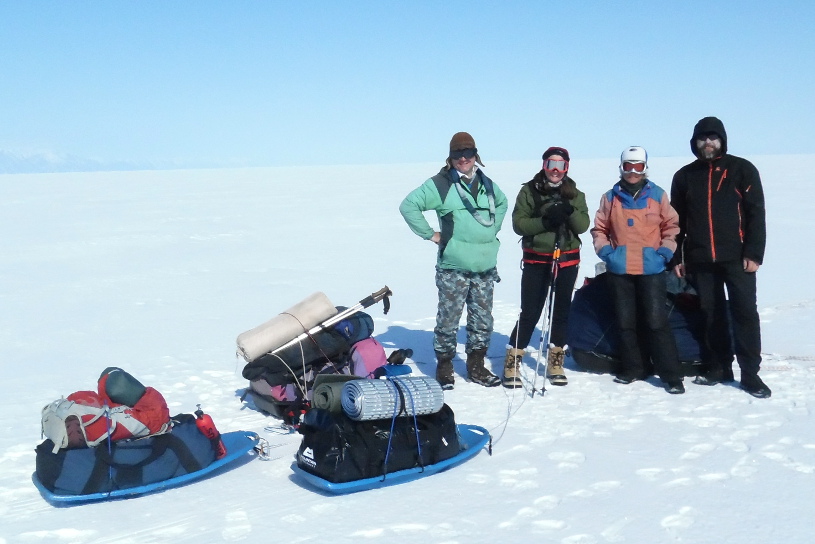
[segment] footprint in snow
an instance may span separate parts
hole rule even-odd
[[[533,503],[536,507],[544,509],[554,509],[560,504],[561,500],[557,496],[551,495],[538,497]]]
[[[679,509],[677,514],[667,516],[661,520],[661,527],[674,531],[686,529],[693,525],[695,521],[695,515],[696,513],[694,509],[686,506]]]
[[[531,523],[535,526],[540,529],[549,530],[561,530],[567,527],[566,521],[558,520],[554,520],[548,519],[546,520],[536,520]]]
[[[649,481],[656,481],[660,475],[665,471],[659,468],[646,468],[644,469],[640,469],[636,471],[637,475]]]
[[[703,443],[705,444],[697,444],[693,446],[686,452],[680,456],[680,459],[685,460],[692,460],[697,459],[715,450],[716,449],[715,445],[711,444]]]
[[[564,544],[594,544],[598,542],[598,541],[594,536],[586,534],[577,534],[579,535],[574,535],[564,538],[561,542]]]
[[[578,452],[550,452],[547,457],[553,461],[558,462],[558,468],[562,469],[567,468],[578,468],[585,460],[585,454]]]

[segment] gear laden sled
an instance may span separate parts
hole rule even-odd
[[[196,471],[165,480],[130,488],[86,494],[64,494],[56,493],[46,488],[34,472],[32,477],[33,483],[47,501],[57,504],[77,504],[121,498],[128,498],[184,485],[200,479],[234,463],[244,458],[249,459],[254,458],[260,438],[256,433],[248,431],[235,431],[221,434],[222,441],[227,450],[227,455]]]
[[[292,468],[296,476],[310,486],[324,492],[335,494],[346,494],[400,484],[413,481],[448,470],[474,457],[486,446],[490,443],[491,437],[488,431],[480,426],[464,424],[458,424],[456,428],[459,436],[460,452],[452,457],[436,463],[422,467],[414,467],[393,472],[386,475],[366,478],[347,482],[335,483],[305,471],[293,463]]]
[[[210,416],[199,406],[194,414],[180,414],[170,417],[167,404],[160,392],[144,385],[123,369],[109,366],[99,377],[96,391],[78,391],[45,406],[42,411],[42,431],[46,439],[35,448],[36,469],[31,479],[45,499],[53,503],[76,503],[130,497],[181,485],[200,478],[242,458],[259,444],[261,438],[253,432],[239,431],[220,434]]]
[[[292,468],[297,476],[310,486],[329,493],[341,494],[377,488],[412,481],[449,469],[475,456],[491,439],[488,431],[480,426],[456,424],[454,412],[444,401],[444,393],[439,382],[430,377],[400,377],[374,380],[350,380],[341,385],[340,401],[323,408],[313,408],[306,413],[298,429],[303,438]]]
[[[570,311],[567,332],[567,341],[571,356],[579,369],[593,373],[617,373],[620,365],[619,344],[619,334],[608,284],[608,273],[602,273],[593,278],[586,278],[584,285],[574,293]],[[703,323],[697,295],[685,280],[681,280],[669,272],[664,272],[668,288],[665,299],[668,315],[668,321],[675,339],[681,369],[684,376],[694,376],[704,374],[707,368],[702,359]]]

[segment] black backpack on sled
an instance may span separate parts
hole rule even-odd
[[[381,476],[400,470],[426,466],[451,458],[461,452],[453,410],[445,403],[439,412],[432,414],[381,419],[362,421],[353,421],[344,412],[333,413],[315,408],[307,412],[299,428],[303,440],[296,456],[298,467],[329,482],[340,483]]]

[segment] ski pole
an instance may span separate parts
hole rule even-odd
[[[551,323],[554,305],[555,295],[555,286],[558,275],[560,253],[560,234],[562,230],[562,225],[556,233],[555,244],[552,259],[552,264],[546,298],[544,300],[543,314],[541,321],[541,327],[540,340],[536,366],[533,381],[532,389],[530,397],[533,398],[537,389],[536,386],[543,350],[544,342],[546,342],[546,348],[547,366],[548,362],[549,344],[548,340],[551,329]],[[546,391],[544,376],[541,395]]]

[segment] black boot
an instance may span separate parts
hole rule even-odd
[[[472,351],[468,354],[466,364],[470,381],[488,387],[492,387],[500,385],[501,381],[498,377],[491,373],[485,366],[486,347],[481,349]]]
[[[769,398],[771,395],[771,390],[759,377],[757,373],[750,373],[742,371],[740,387],[749,394],[757,398]]]
[[[671,394],[681,394],[685,393],[685,389],[682,380],[671,380],[666,383],[666,391]]]
[[[714,386],[722,382],[724,377],[724,372],[721,366],[711,364],[705,373],[697,375],[693,382],[698,385]]]
[[[455,353],[443,354],[435,351],[437,360],[436,379],[440,384],[443,390],[450,390],[454,388],[455,379],[454,376],[454,370],[452,361]]]

